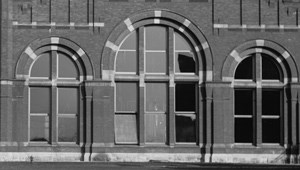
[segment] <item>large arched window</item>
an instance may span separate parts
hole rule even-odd
[[[133,31],[124,39],[116,53],[115,74],[115,144],[139,144],[143,143],[148,144],[187,143],[197,144],[199,137],[197,134],[199,125],[198,119],[198,85],[199,80],[198,71],[198,63],[195,51],[187,37],[179,31],[171,27],[155,24],[157,25],[148,25],[140,27]]]
[[[65,142],[78,143],[78,133],[79,97],[79,77],[78,69],[73,60],[67,53],[54,50],[45,52],[36,57],[30,69],[28,82],[29,90],[29,131],[28,129],[29,142],[41,142],[53,144],[59,142]]]
[[[241,143],[262,144],[266,143],[281,144],[283,143],[283,109],[284,105],[283,100],[284,90],[283,92],[284,84],[283,72],[277,60],[267,54],[261,53],[254,53],[244,57],[237,67],[235,72],[234,83],[234,103],[235,139],[235,143]]]

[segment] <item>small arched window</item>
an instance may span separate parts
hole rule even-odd
[[[198,72],[198,63],[194,49],[190,42],[184,34],[174,28],[162,25],[147,25],[138,28],[130,33],[121,43],[116,54],[115,72],[115,140],[116,144],[158,144],[177,143],[192,143],[196,144],[198,138],[197,131],[197,127],[199,127],[198,116],[198,95],[198,91],[197,87],[199,79]]]
[[[60,142],[67,142],[78,143],[78,126],[79,104],[79,76],[78,69],[75,63],[69,55],[65,53],[57,51],[49,51],[41,54],[37,57],[31,66],[29,80],[28,79],[29,91],[29,131],[28,129],[29,142],[44,142],[50,144]]]
[[[278,62],[268,55],[263,53],[256,53],[248,56],[243,59],[236,68],[234,84],[235,89],[234,94],[234,106],[235,136],[235,143],[249,143],[253,144],[272,143],[282,144],[283,140],[283,129],[282,125],[283,119],[283,74]]]

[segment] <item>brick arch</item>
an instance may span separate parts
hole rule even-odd
[[[126,19],[115,28],[110,35],[107,40],[102,54],[101,67],[102,74],[102,79],[107,80],[113,80],[115,57],[116,53],[123,39],[136,29],[142,26],[153,24],[156,25],[163,25],[167,26],[172,27],[176,30],[178,30],[187,37],[194,47],[196,52],[197,60],[199,63],[199,75],[203,81],[211,81],[213,78],[212,70],[213,68],[213,63],[211,50],[208,42],[198,27],[189,20],[182,16],[178,14],[169,11],[163,10],[149,10],[133,15]]]
[[[299,78],[297,66],[293,58],[288,51],[281,46],[274,42],[266,40],[252,40],[240,45],[232,51],[231,52],[227,57],[223,65],[222,72],[222,80],[225,81],[233,81],[234,77],[235,70],[239,63],[249,55],[255,53],[262,53],[266,54],[270,56],[276,61],[277,61],[283,72],[283,76],[285,80],[285,81],[294,82],[298,82]]]
[[[67,39],[58,37],[50,37],[48,38],[42,39],[38,39],[29,44],[23,52],[20,57],[17,64],[15,74],[16,78],[21,79],[26,79],[29,77],[30,69],[33,63],[37,60],[39,55],[45,52],[53,50],[59,51],[68,54],[77,66],[79,73],[83,78],[88,80],[92,80],[94,76],[93,67],[91,62],[89,58],[83,49],[73,42]]]

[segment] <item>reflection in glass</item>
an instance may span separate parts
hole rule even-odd
[[[43,77],[50,78],[50,60],[51,62],[50,57],[50,53],[48,52],[49,53],[45,53],[39,56],[37,59],[33,64],[31,70],[30,76],[33,77]]]
[[[280,80],[280,73],[275,61],[274,62],[272,58],[265,55],[262,55],[262,79],[269,79],[276,80]]]
[[[249,91],[248,89],[246,90],[238,89],[234,91],[235,103],[235,115],[251,115],[252,117],[253,113],[254,103],[254,99],[253,90],[250,89]]]
[[[30,116],[30,141],[45,142],[49,141],[49,120],[48,116]]]
[[[177,114],[176,117],[176,142],[196,142],[196,116],[193,114]]]
[[[181,35],[176,32],[175,33],[175,50],[180,51],[191,51],[191,49],[190,45],[186,39]]]
[[[116,143],[125,143],[136,144],[138,143],[137,134],[137,127],[136,116],[134,115],[116,115],[115,118],[115,139]]]
[[[177,83],[175,87],[175,102],[176,106],[175,110],[178,111],[195,111],[196,107],[196,89],[194,84],[181,84]]]
[[[146,72],[149,73],[166,73],[167,69],[167,57],[165,52],[146,52]]]
[[[262,122],[262,142],[265,143],[280,143],[280,119],[263,119]]]
[[[51,102],[50,93],[50,88],[35,87],[31,87],[33,88],[30,88],[30,112],[31,114],[36,113],[50,113],[50,100]]]
[[[136,41],[137,43],[137,35],[136,31],[133,31],[126,39],[122,44],[120,48],[120,50],[136,50],[137,46]]]
[[[235,118],[235,143],[252,143],[253,141],[253,131],[252,126],[253,128],[253,122],[252,118]]]
[[[167,104],[167,87],[165,83],[147,83],[146,86],[146,111],[153,112],[166,112],[167,107],[166,102]]]
[[[253,64],[253,58],[255,57],[247,57],[246,59],[242,60],[240,64],[237,67],[235,73],[235,79],[254,79]]]
[[[61,78],[77,78],[78,76],[78,72],[75,64],[72,59],[71,59],[66,55],[62,53],[58,53],[58,76]]]
[[[145,36],[146,42],[146,50],[166,50],[166,28],[157,26],[148,26],[150,27],[146,27],[146,38]]]
[[[61,114],[66,114],[68,113],[73,114],[77,114],[78,108],[78,89],[74,88],[58,88],[58,112]]]
[[[71,118],[59,117],[58,120],[58,142],[77,142],[77,118]]]
[[[148,143],[166,143],[166,115],[164,114],[146,114],[145,117],[145,123],[146,141]]]
[[[175,55],[175,69],[176,73],[195,73],[196,65],[194,57],[192,53],[190,52],[176,52]]]
[[[119,72],[137,72],[137,58],[136,51],[118,51],[116,62],[116,71]]]
[[[135,83],[116,83],[116,111],[128,111],[137,112],[137,84]]]
[[[264,90],[263,88],[262,95],[262,115],[275,115],[279,116],[281,111],[281,91],[277,90]]]

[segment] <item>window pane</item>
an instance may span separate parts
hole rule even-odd
[[[62,53],[58,53],[58,74],[60,78],[76,78],[78,77],[78,73],[77,69],[73,60],[71,59],[66,55]]]
[[[262,79],[267,79],[280,80],[280,74],[279,69],[276,65],[275,60],[274,62],[272,58],[265,55],[262,55]]]
[[[162,27],[154,26],[150,26],[152,27],[146,27],[146,50],[166,50],[166,28]]]
[[[49,78],[51,77],[50,70],[50,53],[45,53],[41,55],[40,55],[37,59],[33,64],[31,70],[30,76],[33,77],[44,77]]]
[[[182,114],[180,115],[176,115],[176,142],[196,142],[196,117],[194,114],[190,115],[186,114]]]
[[[71,118],[59,117],[58,120],[58,142],[77,142],[77,118]]]
[[[176,84],[175,93],[175,97],[176,111],[195,111],[196,107],[196,89],[194,84]]]
[[[145,124],[146,138],[146,142],[149,143],[166,143],[166,118],[165,114],[146,114],[145,117]]]
[[[254,79],[253,64],[253,57],[248,57],[242,61],[237,67],[237,68],[235,72],[235,79]]]
[[[166,53],[164,52],[146,52],[146,72],[149,73],[166,73],[167,69],[167,60]]]
[[[262,122],[262,142],[265,143],[280,143],[280,119],[263,119]]]
[[[146,86],[146,111],[153,112],[166,112],[167,106],[167,88],[166,84],[154,83],[147,83]]]
[[[122,44],[120,48],[122,50],[136,50],[137,46],[136,44],[137,40],[137,35],[136,31],[135,31],[131,33]]]
[[[30,116],[30,141],[47,142],[49,141],[49,117],[45,116]]]
[[[116,71],[119,72],[137,72],[137,60],[136,51],[118,51],[116,65]]]
[[[191,49],[190,45],[183,36],[175,32],[175,50],[186,50],[191,51]]]
[[[235,118],[235,142],[238,143],[252,143],[253,141],[253,122],[252,118]]]
[[[175,69],[176,73],[195,73],[196,67],[196,65],[194,57],[192,53],[188,52],[176,52],[175,55]]]
[[[253,115],[253,111],[254,103],[253,101],[255,100],[253,94],[254,91],[252,90],[235,90],[235,115]]]
[[[277,90],[264,90],[263,88],[262,95],[262,114],[265,115],[276,115],[280,116],[281,108],[281,91]]]
[[[51,99],[50,94],[50,88],[44,88],[36,87],[32,88],[34,87],[30,88],[30,113],[50,113],[50,103]]]
[[[125,143],[136,144],[138,143],[137,134],[137,128],[136,115],[116,115],[115,120],[115,139],[116,143]]]
[[[58,88],[58,112],[62,114],[62,113],[64,114],[69,113],[73,114],[77,114],[78,110],[78,89],[74,88]]]
[[[116,111],[128,111],[137,112],[137,84],[135,83],[117,83],[116,86]]]

